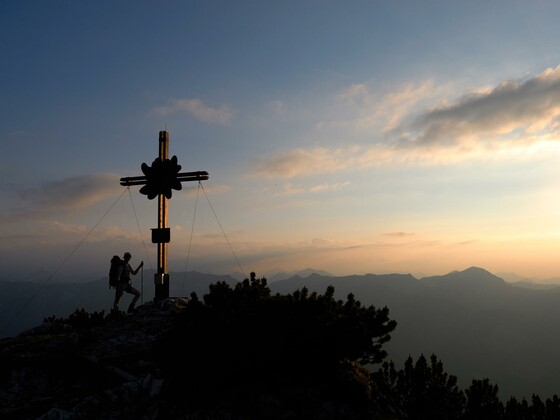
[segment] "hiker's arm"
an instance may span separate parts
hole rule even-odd
[[[143,261],[142,261],[139,266],[138,266],[136,270],[133,270],[131,271],[133,275],[136,275],[140,268],[144,265]]]

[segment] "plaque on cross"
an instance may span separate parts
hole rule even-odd
[[[170,239],[170,229],[168,225],[168,207],[167,200],[172,197],[172,189],[181,190],[183,182],[207,180],[209,176],[207,171],[189,172],[179,173],[181,167],[177,162],[177,157],[168,158],[169,144],[169,133],[165,131],[159,131],[159,155],[149,167],[145,162],[141,166],[144,176],[126,177],[120,179],[120,184],[124,186],[142,185],[140,192],[146,195],[151,200],[158,196],[158,227],[152,230],[152,243],[157,243],[157,270],[155,274],[155,300],[158,301],[169,297],[169,279],[167,258],[168,246]]]

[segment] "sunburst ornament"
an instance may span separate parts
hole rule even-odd
[[[172,189],[177,190],[182,190],[182,185],[178,178],[179,171],[181,170],[181,165],[178,165],[176,156],[174,156],[170,159],[166,159],[156,158],[150,167],[146,163],[142,163],[141,167],[142,171],[146,177],[146,184],[140,189],[140,193],[146,195],[150,200],[161,194],[162,194],[169,199],[172,197]]]

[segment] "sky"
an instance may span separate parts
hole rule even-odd
[[[312,267],[338,275],[393,272],[432,276],[477,265],[495,273],[507,272],[542,280],[560,276],[560,170],[560,49],[559,3],[550,1],[193,1],[5,1],[0,6],[0,279],[25,279],[37,272],[57,277],[94,278],[107,272],[111,255],[132,252],[134,263],[144,259],[148,268],[157,265],[150,229],[157,226],[157,201],[118,185],[120,177],[141,175],[141,163],[151,164],[158,154],[158,131],[170,132],[170,156],[176,155],[183,171],[208,170],[209,181],[186,184],[169,201],[170,238],[169,257],[171,271],[193,270],[212,273],[291,271]]]

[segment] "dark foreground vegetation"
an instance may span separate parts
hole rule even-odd
[[[305,288],[285,295],[271,293],[264,279],[257,279],[253,273],[251,277],[233,287],[221,282],[214,284],[201,301],[194,293],[189,300],[171,300],[165,305],[144,305],[134,314],[76,311],[67,318],[47,318],[43,327],[17,338],[0,340],[0,415],[7,418],[98,418],[283,419],[560,419],[560,401],[557,396],[544,400],[535,395],[528,401],[512,398],[504,403],[498,397],[498,387],[486,379],[474,380],[468,389],[460,389],[454,376],[445,372],[442,362],[434,354],[429,358],[408,359],[401,369],[384,359],[389,358],[383,348],[396,326],[387,308],[364,307],[350,294],[346,300],[335,300],[332,286],[323,294],[309,293]],[[68,367],[71,373],[59,374]]]

